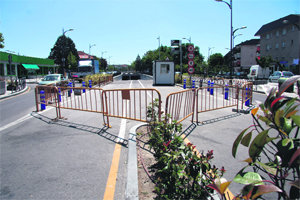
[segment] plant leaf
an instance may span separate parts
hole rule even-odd
[[[288,166],[291,166],[296,158],[300,156],[300,149],[298,148],[297,150],[293,155],[290,160],[288,164],[290,165]]]
[[[299,110],[294,110],[290,112],[284,117],[289,118],[293,115],[295,115],[298,111]]]
[[[244,129],[239,135],[236,139],[233,144],[232,150],[232,154],[234,158],[235,158],[238,146],[239,145],[241,140],[242,140],[244,133],[251,127],[247,127],[249,128]]]
[[[279,89],[279,90],[276,96],[278,97],[282,95],[283,91],[284,93],[286,89],[292,85],[299,79],[300,79],[300,76],[298,75],[296,76],[294,76],[290,78],[285,81],[284,82]]]
[[[291,185],[299,189],[300,189],[300,180],[299,179],[297,180],[289,183],[291,184]]]
[[[256,163],[257,163],[261,166],[268,172],[274,175],[276,175],[277,171],[277,169],[269,166],[263,163],[257,161]]]
[[[249,146],[252,136],[252,131],[251,131],[244,137],[243,138],[241,142],[241,144],[242,144],[247,147]]]
[[[281,192],[283,191],[276,186],[274,185],[259,185],[261,186],[257,186],[257,188],[256,192],[252,197],[252,199],[255,199],[261,195],[268,193],[275,192]]]
[[[283,110],[278,110],[275,114],[275,123],[278,127],[282,127],[281,122],[280,124],[280,119],[283,118],[284,112]]]
[[[251,113],[254,117],[255,116],[259,109],[259,107],[257,107],[253,109],[252,108]]]
[[[234,181],[234,182],[247,185],[249,184],[262,185],[263,185],[262,179],[260,175],[258,173],[252,172],[248,172],[246,173],[239,173],[235,176]]]
[[[242,161],[249,163],[247,164],[251,164],[253,162],[252,158],[248,158]]]
[[[259,133],[254,139],[251,144],[249,148],[249,155],[255,162],[256,156],[257,158],[260,154],[265,144],[266,144],[270,141],[267,140],[268,134],[269,129],[268,129]]]
[[[295,115],[291,116],[291,117],[293,121],[294,121],[297,126],[300,126],[300,116],[298,115]]]

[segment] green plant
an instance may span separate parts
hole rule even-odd
[[[299,198],[299,166],[300,144],[298,136],[300,124],[300,116],[297,115],[299,104],[299,99],[282,96],[282,93],[300,77],[300,76],[295,76],[284,82],[277,93],[275,89],[272,89],[265,102],[258,107],[252,110],[253,124],[240,133],[234,142],[232,150],[233,157],[236,157],[238,147],[241,145],[248,148],[249,158],[243,160],[249,164],[241,169],[234,179],[234,181],[245,185],[241,193],[236,196],[236,199],[256,199],[267,193],[274,192],[278,192],[278,199],[295,199]]]
[[[153,166],[153,170],[155,171],[157,199],[206,199],[213,193],[213,189],[206,186],[213,184],[215,179],[223,177],[224,167],[220,170],[210,164],[211,160],[213,157],[213,151],[208,151],[205,155],[202,151],[201,155],[195,150],[195,146],[190,143],[185,144],[180,134],[182,130],[182,125],[177,123],[176,121],[169,121],[165,119],[159,121],[155,113],[158,109],[153,109],[153,105],[148,106],[148,117],[152,116],[153,120],[149,123],[151,128],[150,135],[149,144],[153,151],[156,162]],[[157,100],[153,103],[155,108],[158,104]]]

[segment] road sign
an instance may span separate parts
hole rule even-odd
[[[171,46],[174,47],[179,47],[180,45],[180,40],[171,40]]]
[[[188,47],[188,51],[191,52],[195,51],[194,50],[194,46],[193,45],[189,45]]]
[[[189,60],[188,62],[188,66],[191,67],[195,66],[194,65],[194,60]]]
[[[194,59],[194,53],[188,53],[188,59],[190,60]]]
[[[193,74],[195,70],[194,67],[188,67],[188,72],[189,74]]]

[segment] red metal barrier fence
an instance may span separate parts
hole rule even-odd
[[[109,117],[114,117],[146,122],[154,118],[153,114],[158,112],[158,119],[161,120],[161,96],[158,90],[152,88],[148,89],[118,89],[104,90],[100,88],[66,87],[42,86],[36,86],[36,110],[39,111],[39,104],[56,107],[57,118],[61,118],[61,109],[67,109],[90,112],[103,113],[104,124],[109,126]],[[237,86],[223,86],[203,87],[196,89],[190,89],[172,93],[167,96],[165,109],[166,115],[170,119],[175,120],[179,123],[191,116],[194,122],[194,112],[196,115],[196,122],[199,123],[198,116],[201,113],[236,106],[236,110],[243,109],[245,103],[252,104],[252,96],[253,86],[250,82],[241,87]],[[41,102],[40,92],[42,89],[45,94],[45,102]],[[154,106],[155,99],[158,99],[158,105]],[[151,112],[152,116],[147,115]],[[156,112],[153,112],[156,108]]]
[[[128,119],[145,122],[150,121],[149,117],[153,119],[154,109],[158,108],[158,119],[160,119],[161,111],[161,96],[159,92],[155,89],[114,89],[110,90],[103,90],[104,114],[105,116],[121,118]],[[150,106],[152,116],[147,116],[147,107]],[[158,104],[159,104],[157,108],[154,105],[155,99],[158,99]]]
[[[175,120],[179,123],[191,116],[192,116],[192,122],[193,120],[195,104],[195,89],[188,89],[190,90],[186,90],[169,94],[166,99],[166,105],[165,110],[167,118],[169,117],[173,120]]]

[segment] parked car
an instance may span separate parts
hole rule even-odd
[[[287,71],[276,71],[271,75],[269,77],[269,82],[278,82],[278,79],[281,78],[289,78],[295,75],[291,72]]]
[[[48,74],[50,75],[46,75],[39,83],[39,85],[58,85],[62,83],[63,81],[67,81],[66,80],[62,74]]]

